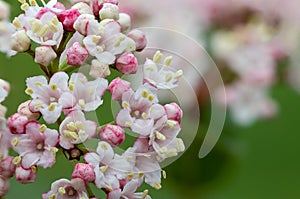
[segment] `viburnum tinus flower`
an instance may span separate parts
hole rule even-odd
[[[67,74],[63,72],[58,72],[52,76],[49,82],[49,84],[45,76],[39,76],[28,78],[26,81],[27,86],[26,93],[33,98],[30,104],[30,109],[34,112],[41,112],[45,121],[48,123],[54,123],[58,119],[62,112],[63,108],[70,108],[74,106],[75,100],[72,100],[72,94],[68,92],[68,78],[69,78]]]
[[[160,89],[170,89],[176,87],[179,79],[183,74],[183,70],[175,70],[177,69],[171,67],[170,65],[172,60],[172,57],[167,57],[165,58],[163,66],[160,66],[160,62],[163,56],[159,51],[157,51],[153,58],[153,60],[147,59],[143,67],[144,81],[150,84],[155,87],[156,87]]]
[[[20,135],[13,138],[11,142],[15,151],[20,155],[21,159],[21,163],[22,167],[27,169],[35,165],[40,166],[44,168],[52,167],[56,160],[56,153],[58,149],[56,147],[59,141],[59,136],[56,130],[50,129],[45,126],[33,121],[26,124],[25,129],[25,134]]]
[[[94,166],[95,175],[96,175],[95,183],[98,188],[102,188],[110,190],[112,189],[114,183],[118,183],[118,179],[122,179],[131,169],[131,167],[126,157],[121,156],[117,154],[115,154],[111,146],[111,145],[104,141],[100,141],[97,148],[96,153],[92,152],[85,155],[84,158],[86,162]]]
[[[86,120],[83,112],[77,110],[69,113],[65,119],[62,122],[59,129],[60,133],[60,146],[61,146],[66,149],[74,148],[74,144],[78,144],[82,143],[88,139],[88,138],[91,139],[95,134],[97,129],[97,125],[94,121]]]
[[[51,190],[43,195],[42,198],[45,199],[53,198],[66,199],[78,199],[76,198],[85,199],[89,199],[88,195],[87,195],[85,186],[84,181],[79,178],[74,178],[76,179],[69,180],[65,179],[61,179],[54,182],[51,186]]]

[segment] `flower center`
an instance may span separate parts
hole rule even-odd
[[[36,149],[40,151],[44,149],[44,144],[45,143],[41,142],[36,145]]]
[[[74,196],[78,193],[77,192],[73,187],[69,186],[65,188],[66,192],[67,195],[70,196]]]

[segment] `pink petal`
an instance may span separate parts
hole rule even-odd
[[[21,164],[23,168],[28,169],[33,165],[34,165],[39,161],[40,157],[41,154],[36,152],[31,152],[33,153],[27,153],[22,157],[22,161]]]

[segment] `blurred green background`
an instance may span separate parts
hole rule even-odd
[[[199,132],[191,147],[174,163],[166,168],[168,175],[167,179],[162,181],[163,188],[158,191],[148,187],[152,198],[195,199],[242,199],[265,198],[280,199],[284,198],[295,199],[300,198],[300,158],[299,154],[300,148],[300,119],[298,113],[300,109],[300,95],[286,85],[277,84],[271,93],[279,104],[280,112],[276,117],[268,121],[257,122],[254,126],[243,128],[232,125],[228,118],[224,130],[217,145],[211,153],[203,159],[198,159],[198,153],[209,113],[209,108],[205,107],[201,108],[202,117]],[[7,80],[11,83],[11,91],[9,96],[3,104],[8,107],[7,117],[15,112],[19,103],[29,98],[24,94],[26,77],[41,74],[41,70],[32,61],[30,56],[22,54],[9,59],[0,54],[0,78]],[[5,198],[9,199],[24,198],[40,198],[41,194],[49,190],[51,182],[61,177],[70,178],[72,170],[72,164],[60,156],[54,168],[47,170],[39,169],[37,182],[29,185],[21,185],[12,178],[10,192]],[[17,0],[7,3],[14,4],[12,16],[16,16],[19,11]]]

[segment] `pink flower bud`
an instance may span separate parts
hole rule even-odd
[[[169,103],[171,104],[167,104],[164,106],[168,119],[170,120],[174,120],[180,122],[182,117],[183,113],[182,109],[175,103]]]
[[[103,7],[104,3],[109,3],[117,5],[118,4],[118,0],[110,0],[102,1],[96,0],[92,0],[92,2],[93,12],[95,16],[99,16],[99,12]]]
[[[0,79],[0,87],[2,88],[8,92],[10,91],[10,84],[6,81],[2,79]]]
[[[68,31],[74,31],[73,25],[80,15],[80,12],[76,9],[68,9],[70,10],[65,10],[58,14],[58,18],[60,22],[62,22],[64,29]]]
[[[40,46],[35,49],[35,58],[34,60],[35,62],[44,66],[49,66],[50,64],[57,56],[55,52],[52,48],[53,47],[47,46]]]
[[[116,60],[116,68],[123,74],[133,74],[137,72],[138,66],[138,62],[136,57],[130,52],[127,52],[123,54]]]
[[[109,3],[104,3],[103,6],[99,12],[100,18],[100,19],[104,20],[102,19],[111,19],[118,20],[119,18],[119,7],[117,5]]]
[[[121,144],[125,139],[125,133],[123,128],[119,126],[115,125],[111,125],[109,124],[102,128],[99,135],[100,135],[100,139],[107,142],[113,147],[115,147]]]
[[[20,30],[16,32],[11,36],[12,50],[19,52],[23,52],[29,49],[31,42],[25,31],[26,30]]]
[[[32,166],[32,167],[28,169],[23,169],[20,165],[18,168],[17,166],[15,173],[17,181],[21,183],[21,184],[25,184],[35,182],[37,173],[37,168],[36,166]]]
[[[27,117],[22,115],[18,113],[16,113],[14,114],[8,118],[7,123],[8,126],[11,132],[11,133],[16,134],[24,134],[25,132],[25,126],[28,122],[28,118]]]
[[[111,73],[108,65],[106,64],[101,63],[101,62],[96,59],[95,59],[93,60],[92,61],[91,67],[90,72],[89,75],[95,78],[100,78],[98,77],[104,78],[110,75]]]
[[[83,14],[79,16],[75,22],[73,26],[75,30],[79,32],[80,34],[85,35],[87,34],[87,31],[89,23],[90,20],[94,20],[96,18],[93,15],[89,14]]]
[[[130,31],[128,35],[127,36],[135,41],[136,45],[136,51],[141,51],[145,48],[147,44],[147,40],[144,32],[143,32],[139,30],[135,29],[131,31]]]
[[[129,30],[131,26],[131,19],[129,15],[125,13],[120,13],[119,15],[119,19],[118,21],[121,27],[122,32],[124,32],[129,31]]]
[[[7,178],[11,178],[14,174],[16,167],[16,166],[13,162],[14,157],[10,156],[9,156],[4,159],[0,161],[0,176],[3,176]]]
[[[40,117],[40,113],[39,112],[35,113],[34,113],[30,110],[29,105],[31,101],[32,100],[27,100],[29,101],[26,101],[20,104],[17,111],[19,114],[24,116],[28,118],[28,120],[36,120]]]
[[[77,163],[75,166],[74,170],[72,174],[72,178],[79,178],[83,180],[86,184],[90,182],[93,182],[95,179],[94,167],[91,164]]]
[[[0,20],[8,19],[9,17],[10,9],[8,5],[8,4],[3,1],[0,1]]]
[[[9,183],[8,179],[7,179],[2,176],[0,176],[0,197],[4,196],[8,193],[9,187],[10,186]]]
[[[54,9],[55,8],[62,10],[65,10],[65,7],[63,3],[59,2],[58,2],[54,5]]]
[[[77,9],[78,10],[80,14],[90,14],[92,15],[93,13],[91,8],[87,3],[81,2],[79,2],[77,3],[70,8],[75,9]]]
[[[109,91],[112,95],[112,99],[115,100],[122,100],[122,96],[124,92],[128,91],[130,88],[130,82],[128,82],[118,77],[119,78],[114,79],[110,84],[108,88]]]
[[[82,47],[80,43],[76,42],[68,49],[67,50],[67,64],[70,65],[76,66],[80,66],[84,63],[87,58],[89,53],[88,52],[84,47]]]

